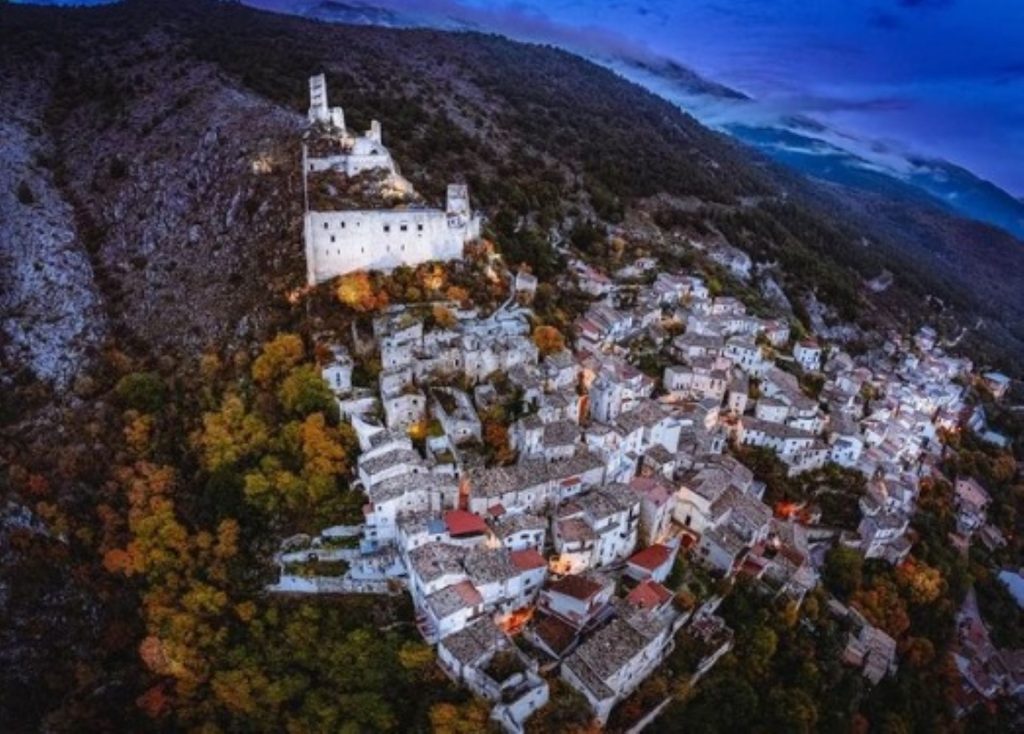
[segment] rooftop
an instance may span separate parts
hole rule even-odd
[[[672,487],[666,483],[666,481],[657,477],[635,477],[630,481],[629,488],[637,495],[659,507],[670,501],[674,491]]]
[[[551,592],[557,593],[583,601],[589,600],[603,590],[604,585],[593,579],[583,575],[568,575],[548,585],[547,590]]]
[[[468,552],[464,559],[464,566],[467,573],[477,585],[483,585],[491,583],[504,581],[519,575],[521,571],[511,560],[509,551],[503,548],[495,549],[477,548]]]
[[[434,475],[410,473],[386,479],[376,483],[367,489],[367,494],[370,502],[376,504],[399,498],[411,492],[420,491],[432,492],[441,490],[442,485],[452,485],[454,484]]]
[[[518,513],[514,514],[504,514],[491,522],[491,531],[499,538],[504,539],[521,532],[542,531],[547,529],[547,520],[543,517],[530,513]]]
[[[465,553],[463,549],[442,543],[435,542],[423,545],[409,552],[410,570],[415,573],[425,582],[429,582],[448,574],[464,574],[461,561]]]
[[[589,517],[593,520],[603,519],[627,511],[638,505],[639,500],[633,492],[624,484],[614,483],[595,488],[587,493],[574,498],[573,503]]]
[[[468,580],[464,580],[443,588],[431,594],[426,597],[426,604],[434,614],[437,619],[443,619],[462,609],[482,604],[483,599],[476,587]]]
[[[535,549],[531,548],[520,550],[512,551],[509,556],[512,564],[521,571],[527,571],[544,567],[548,564],[543,556]]]
[[[635,587],[626,597],[626,601],[636,607],[644,609],[649,609],[659,607],[672,599],[672,594],[667,588],[652,579],[647,579]]]
[[[479,666],[495,650],[507,642],[507,638],[488,615],[484,615],[462,629],[444,638],[440,644],[446,648],[463,666]]]
[[[650,546],[632,555],[627,561],[628,564],[634,565],[650,571],[656,570],[666,563],[672,557],[672,550],[667,546],[659,543]]]
[[[662,629],[663,625],[656,618],[647,616],[650,612],[638,609],[628,620],[624,617],[618,617],[589,637],[564,663],[577,675],[597,699],[605,699],[614,695],[606,682],[644,651],[653,638],[644,633]]]
[[[444,521],[449,533],[453,537],[461,537],[487,533],[487,526],[483,519],[477,515],[464,510],[455,509],[457,510],[450,510],[444,513]]]
[[[371,476],[404,463],[412,464],[417,466],[423,464],[422,459],[416,451],[405,448],[400,448],[363,460],[359,460],[359,469],[366,472]]]

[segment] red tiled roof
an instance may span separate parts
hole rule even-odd
[[[627,602],[637,607],[645,609],[650,609],[660,606],[668,601],[672,598],[671,592],[662,585],[650,579],[647,579],[634,588],[626,597]]]
[[[476,515],[464,510],[449,510],[444,515],[444,521],[447,527],[449,533],[453,536],[461,536],[479,534],[485,533],[487,529],[483,519]]]
[[[550,590],[556,592],[581,600],[586,600],[601,591],[602,585],[590,579],[577,575],[568,575],[548,586]]]
[[[494,517],[498,517],[506,513],[506,510],[502,504],[498,503],[488,508],[488,513]]]
[[[654,544],[636,553],[628,559],[627,563],[633,565],[652,571],[656,570],[666,563],[671,556],[671,550],[666,546],[662,544]]]
[[[464,580],[454,585],[453,589],[457,592],[462,600],[468,605],[476,606],[482,603],[482,596],[473,584],[468,580]]]
[[[528,548],[523,550],[513,551],[509,554],[512,564],[517,568],[524,571],[544,567],[547,563],[543,556],[536,550],[532,548]]]

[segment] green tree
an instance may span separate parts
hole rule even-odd
[[[164,383],[160,376],[153,372],[138,372],[126,375],[120,379],[115,387],[115,394],[122,405],[126,408],[146,413],[156,413],[163,407],[166,397],[166,392]]]
[[[774,688],[768,695],[767,704],[765,708],[770,723],[768,727],[769,731],[780,734],[808,734],[816,730],[818,718],[818,711],[812,698],[807,692],[799,688]]]
[[[826,587],[833,593],[844,600],[860,588],[863,577],[863,557],[854,549],[841,546],[834,546],[826,555],[823,577]]]
[[[329,387],[313,364],[303,364],[292,369],[283,380],[278,391],[278,398],[287,413],[301,417],[317,412],[337,417],[337,403]]]

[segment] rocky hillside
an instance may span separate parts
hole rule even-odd
[[[4,146],[0,208],[4,215],[4,320],[8,362],[64,384],[73,378],[82,357],[108,339],[140,352],[183,347],[193,351],[210,343],[250,335],[270,292],[280,290],[295,269],[301,210],[295,141],[303,119],[252,93],[211,64],[191,61],[186,40],[152,26],[135,34],[101,30],[87,13],[47,41],[48,11],[14,11],[14,23],[4,23],[4,53],[0,58],[4,137],[16,144]]]
[[[88,345],[96,341],[106,328],[88,257],[80,245],[73,210],[45,163],[52,159],[55,143],[51,133],[41,124],[49,99],[56,58],[50,58],[32,66],[0,62],[0,136],[5,142],[0,148],[0,219],[2,223],[0,255],[0,329],[4,371],[16,373],[26,365],[40,378],[64,385],[75,372]],[[30,379],[32,375],[21,373],[17,377]]]

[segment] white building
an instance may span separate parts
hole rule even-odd
[[[418,207],[372,210],[310,211],[305,214],[304,233],[308,283],[314,285],[343,274],[360,270],[389,270],[402,265],[412,266],[433,260],[455,260],[462,257],[464,245],[480,237],[480,218],[470,213],[468,186],[452,184],[448,188],[446,210]]]
[[[342,345],[330,346],[331,358],[321,367],[321,376],[335,394],[340,397],[349,394],[352,390],[352,374],[354,363],[348,352]]]
[[[640,499],[624,485],[609,484],[574,498],[558,509],[553,528],[554,547],[559,557],[553,561],[553,568],[562,573],[578,573],[587,569],[609,564],[627,557],[635,548],[639,531]]]
[[[623,608],[618,617],[595,633],[564,661],[561,670],[562,678],[586,697],[597,719],[604,725],[615,704],[632,693],[674,648],[673,636],[683,618],[670,606],[655,610]]]
[[[368,502],[364,511],[365,521],[365,537],[379,543],[393,541],[396,536],[398,519],[401,514],[431,511],[437,513],[444,509],[454,509],[458,495],[458,487],[455,482],[443,477],[422,473],[407,473],[384,479],[367,488]]]
[[[437,387],[432,390],[432,413],[440,423],[446,435],[454,446],[470,441],[480,441],[482,432],[481,423],[473,406],[472,401],[466,393],[455,388]]]
[[[547,684],[537,673],[536,663],[529,660],[488,617],[481,617],[461,630],[442,639],[438,647],[438,660],[443,670],[457,683],[463,684],[479,696],[495,704],[490,716],[508,732],[515,734],[522,732],[525,720],[548,701],[549,693]],[[492,664],[500,656],[503,664]]]
[[[653,477],[635,477],[630,482],[629,487],[640,499],[640,529],[641,539],[645,545],[651,545],[668,537],[677,497],[672,486],[665,480]]]
[[[793,356],[796,362],[806,371],[812,372],[820,370],[823,351],[819,344],[815,340],[805,339],[797,343],[794,347],[793,352]]]

